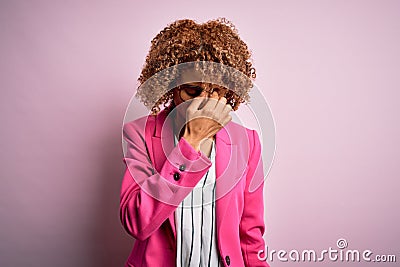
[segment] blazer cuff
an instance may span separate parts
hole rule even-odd
[[[160,172],[163,178],[167,180],[174,185],[176,185],[179,187],[194,187],[207,171],[211,167],[212,163],[210,159],[206,155],[200,151],[196,151],[184,138],[180,138],[180,139],[177,145],[171,152],[167,157],[167,161]]]

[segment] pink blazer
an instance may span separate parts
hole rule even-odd
[[[127,233],[136,239],[132,252],[126,262],[125,267],[140,267],[144,266],[165,267],[176,267],[176,234],[174,212],[178,204],[184,199],[212,165],[211,161],[202,152],[196,152],[184,138],[179,139],[178,145],[174,147],[171,119],[164,110],[157,115],[148,116],[124,124],[123,136],[127,144],[124,160],[127,166],[122,182],[120,204],[120,219]],[[247,129],[231,121],[216,134],[216,230],[219,252],[224,266],[269,266],[266,262],[258,259],[257,254],[259,250],[266,250],[263,238],[264,231],[263,182],[263,172],[260,142],[256,131]]]

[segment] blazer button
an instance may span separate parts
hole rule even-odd
[[[228,256],[226,256],[225,259],[227,265],[229,266],[230,264],[230,257]]]
[[[180,174],[177,172],[176,171],[173,175],[174,180],[177,181],[180,179]]]
[[[179,170],[182,171],[184,171],[186,168],[185,164],[183,164],[179,166]]]

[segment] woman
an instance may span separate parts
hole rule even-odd
[[[248,93],[251,87],[249,80],[255,78],[255,71],[250,60],[250,53],[245,43],[240,39],[234,26],[223,18],[199,24],[191,20],[179,20],[169,25],[152,40],[152,45],[139,79],[141,84],[136,95],[152,110],[153,114],[124,124],[124,139],[127,145],[124,160],[127,166],[121,189],[120,214],[122,224],[128,233],[137,240],[125,266],[269,266],[257,257],[259,251],[265,248],[264,240],[263,177],[260,142],[256,131],[250,130],[231,121],[230,112],[237,110],[239,104],[248,100]],[[165,76],[154,80],[159,82],[167,80],[172,90],[165,90],[151,78],[166,70]],[[259,181],[260,186],[253,190],[248,190],[253,181]],[[152,86],[142,86],[149,82]],[[240,75],[248,78],[243,80]],[[160,106],[166,107],[160,111]]]

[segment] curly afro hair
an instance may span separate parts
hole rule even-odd
[[[234,69],[247,79],[247,81],[238,82],[239,78],[236,78],[236,86],[234,81],[225,82],[224,84],[232,85],[228,88],[236,87],[234,91],[230,90],[226,96],[228,104],[232,106],[233,110],[237,110],[239,104],[248,101],[249,97],[248,93],[252,86],[251,80],[255,80],[256,74],[255,68],[252,66],[251,53],[247,46],[240,38],[237,30],[233,24],[224,18],[214,19],[201,24],[189,19],[178,20],[170,24],[157,34],[155,38],[151,41],[151,47],[138,80],[140,84],[136,96],[151,110],[153,114],[157,114],[160,110],[160,106],[168,107],[173,97],[173,89],[167,92],[162,90],[160,86],[153,84],[153,86],[141,86],[147,81],[159,72],[167,69],[182,63],[193,62],[214,62]],[[173,80],[176,75],[175,74],[162,79],[169,79]]]

